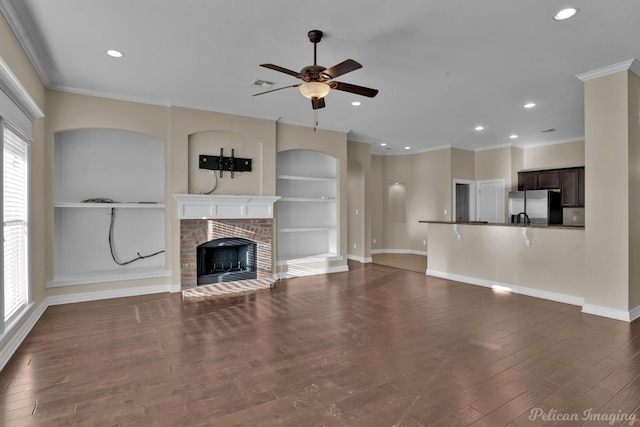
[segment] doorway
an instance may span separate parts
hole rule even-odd
[[[452,217],[454,221],[475,221],[476,215],[476,181],[459,179],[453,179],[453,208]]]

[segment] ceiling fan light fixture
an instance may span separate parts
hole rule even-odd
[[[321,82],[306,82],[299,86],[300,93],[305,97],[311,99],[315,98],[318,99],[324,98],[330,91],[330,88],[328,84]]]

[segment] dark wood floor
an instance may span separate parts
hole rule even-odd
[[[300,426],[458,426],[470,424],[489,426],[592,425],[585,415],[609,417],[593,425],[630,425],[622,416],[640,418],[640,326],[579,313],[581,308],[519,295],[497,293],[489,289],[456,283],[386,266],[354,263],[352,272],[285,280],[275,288],[242,296],[184,299],[179,295],[161,294],[50,307],[0,375],[0,424],[4,426],[38,425],[125,426],[248,426],[271,425]],[[561,416],[579,418],[574,424],[558,421]]]

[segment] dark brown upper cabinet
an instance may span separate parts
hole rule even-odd
[[[563,207],[585,207],[585,192],[584,167],[577,167],[575,168],[570,168],[543,170],[527,171],[518,172],[518,190],[561,189]]]
[[[561,172],[561,180],[562,184],[561,188],[562,198],[562,207],[574,207],[579,205],[578,200],[578,170],[574,169],[569,169]]]
[[[560,172],[557,170],[552,170],[548,171],[538,171],[538,189],[561,189],[560,178]]]
[[[533,190],[538,189],[538,172],[535,171],[531,172],[518,172],[518,190]]]

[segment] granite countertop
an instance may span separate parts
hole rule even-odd
[[[521,224],[503,223],[489,223],[482,221],[449,221],[427,220],[420,220],[417,222],[422,223],[446,224],[457,225],[455,224],[463,225],[477,225],[492,226],[515,227],[545,228],[562,229],[584,230],[585,226],[580,226],[557,224],[546,225],[536,224],[527,224],[519,223]]]

